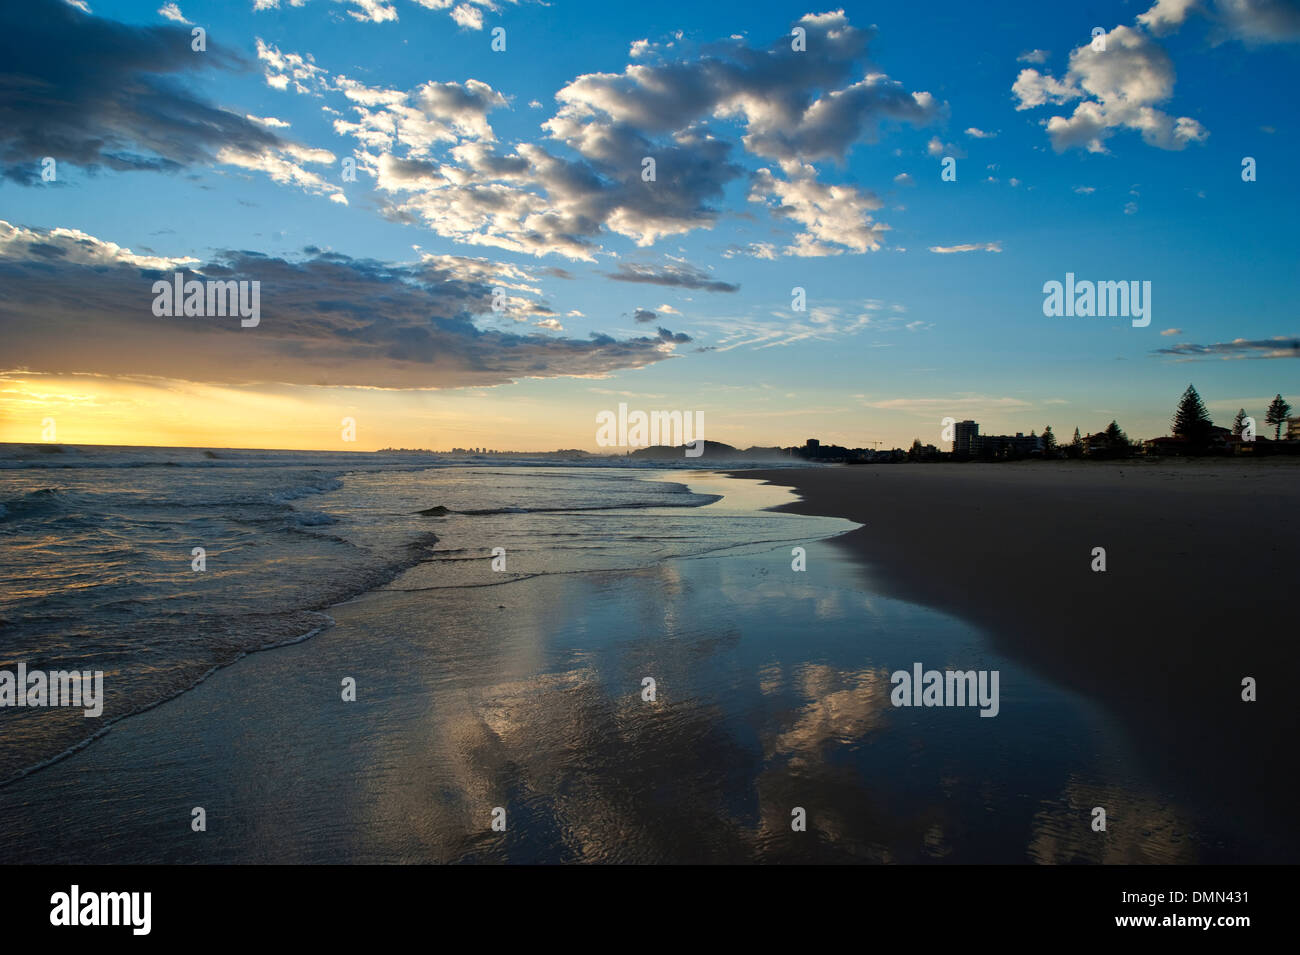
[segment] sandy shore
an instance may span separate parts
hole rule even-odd
[[[335,624],[310,640],[248,656],[165,704],[122,721],[89,747],[0,789],[0,861],[52,863],[715,862],[1171,863],[1296,861],[1290,770],[1295,705],[1283,670],[1292,655],[1286,590],[1268,590],[1296,565],[1289,472],[1271,471],[889,467],[768,473],[808,495],[795,509],[844,512],[868,526],[833,538],[845,525],[764,515],[787,494],[702,473],[691,484],[725,496],[709,508],[588,518],[586,544],[599,544],[605,524],[667,536],[705,527],[744,550],[617,568],[626,544],[608,539],[610,568],[538,574],[495,584],[448,574],[438,561],[414,566],[391,584],[329,608]],[[1000,715],[985,720],[969,709],[893,707],[889,674],[914,662],[1001,672]],[[466,524],[454,544],[487,554],[503,521]],[[1259,674],[1262,703],[1237,703],[1242,673]],[[1089,810],[1102,804],[1113,822],[1104,839],[1091,830]],[[1091,546],[1108,547],[1109,572],[1090,572]],[[792,542],[806,544],[807,572],[791,569]],[[790,829],[793,806],[809,809],[807,834]],[[494,808],[508,808],[508,831],[489,828]],[[192,830],[193,808],[205,809],[207,830]],[[656,679],[657,698],[643,697],[644,677]],[[341,694],[344,678],[355,679],[355,702]],[[555,546],[542,528],[537,553]],[[1213,514],[1204,528],[1187,514]]]
[[[996,647],[1062,685],[1085,693],[1112,709],[1129,729],[1138,748],[1176,792],[1187,785],[1216,787],[1225,812],[1274,811],[1293,801],[1297,671],[1296,623],[1300,602],[1300,462],[1191,462],[1167,463],[921,464],[743,472],[797,490],[804,501],[788,507],[796,512],[848,518],[865,526],[835,541],[864,562],[868,588],[958,615],[986,630]],[[1241,702],[1242,678],[1258,680],[1259,703]],[[1106,548],[1107,572],[1092,571],[1092,549]]]

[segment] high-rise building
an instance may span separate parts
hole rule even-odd
[[[962,456],[973,456],[978,452],[979,438],[979,426],[974,420],[965,420],[956,423],[952,450],[955,455]]]

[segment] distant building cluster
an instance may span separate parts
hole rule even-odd
[[[1084,435],[1075,429],[1072,438],[1063,440],[1048,427],[1041,433],[981,434],[979,423],[970,419],[952,423],[951,447],[947,450],[915,440],[910,449],[852,448],[824,443],[811,436],[799,447],[751,447],[743,450],[717,441],[705,441],[702,457],[715,461],[786,462],[795,459],[815,462],[848,464],[947,461],[993,461],[1039,459],[1100,459],[1193,454],[1239,455],[1300,454],[1300,416],[1289,416],[1289,408],[1279,394],[1263,423],[1275,426],[1271,438],[1241,410],[1232,429],[1214,426],[1190,385],[1174,423],[1175,434],[1144,440],[1130,439],[1114,421],[1104,430]],[[544,452],[518,452],[476,447],[436,451],[425,449],[385,448],[378,453],[427,455],[460,458],[508,456],[512,458],[562,460],[625,458],[633,460],[675,460],[682,457],[683,447],[659,445],[602,456],[573,448]]]
[[[980,435],[978,423],[972,420],[965,420],[954,424],[954,438],[951,452],[955,457],[970,458],[994,458],[998,459],[1024,457],[1044,452],[1044,440],[1033,433],[1027,436],[1020,432],[1013,435]]]

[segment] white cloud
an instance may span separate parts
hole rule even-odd
[[[944,143],[939,137],[935,136],[930,139],[927,144],[927,154],[933,157],[948,156],[958,158],[964,158],[966,154],[961,148],[951,143]]]
[[[413,1],[427,10],[448,12],[453,21],[465,29],[479,30],[483,29],[483,10],[494,12],[500,10],[495,0],[419,0]],[[348,5],[347,15],[356,21],[374,23],[396,22],[399,18],[396,6],[389,0],[333,0],[338,4]],[[253,8],[255,12],[280,8],[282,0],[254,0]],[[283,0],[288,7],[303,7],[309,0]],[[507,0],[513,4],[519,0]]]
[[[56,261],[61,265],[82,265],[99,266],[124,264],[142,269],[171,271],[197,263],[198,259],[187,257],[172,257],[135,254],[128,249],[76,229],[64,228],[37,231],[16,226],[0,218],[0,260],[16,258],[33,258],[31,250],[54,248],[60,250]]]
[[[257,57],[264,65],[266,83],[275,89],[285,90],[292,83],[296,93],[318,93],[327,86],[328,80],[324,70],[316,65],[310,53],[305,56],[293,53],[282,53],[276,46],[265,43],[260,37],[256,39]]]
[[[1118,129],[1135,129],[1149,145],[1168,150],[1180,150],[1190,143],[1205,141],[1209,133],[1193,117],[1173,117],[1155,107],[1172,97],[1175,75],[1170,56],[1141,30],[1120,25],[1105,35],[1105,51],[1095,50],[1090,43],[1076,49],[1070,54],[1068,71],[1062,81],[1030,69],[1022,70],[1013,87],[1020,110],[1081,99],[1071,116],[1053,115],[1045,125],[1055,151],[1078,147],[1094,152],[1106,152],[1105,141]]]
[[[970,127],[965,130],[965,135],[972,138],[983,139],[994,138],[997,136],[997,132],[987,132],[975,127]]]
[[[740,147],[774,162],[754,179],[749,199],[800,228],[781,251],[788,256],[822,256],[879,249],[887,226],[871,218],[880,201],[857,186],[820,183],[814,160],[844,160],[855,142],[874,139],[887,122],[927,123],[945,112],[929,93],[911,90],[868,65],[870,31],[855,29],[842,11],[801,18],[810,40],[807,52],[793,53],[787,41],[753,47],[740,38],[712,45],[707,54],[662,62],[652,55],[655,43],[636,41],[623,72],[581,74],[556,93],[557,113],[542,125],[546,135],[565,149],[558,153],[542,142],[524,142],[498,147],[486,114],[509,105],[503,95],[480,81],[429,83],[410,91],[373,87],[343,75],[330,78],[309,55],[289,54],[258,40],[258,54],[271,86],[319,95],[343,94],[349,111],[332,122],[335,133],[353,138],[358,168],[373,177],[391,219],[419,224],[453,241],[535,255],[555,254],[593,262],[607,233],[625,236],[640,246],[715,225],[728,186],[747,172],[736,156]],[[735,253],[770,259],[778,254],[775,243],[758,241]],[[724,138],[706,122],[741,125],[740,144]],[[642,180],[642,158],[656,159],[658,180]],[[429,9],[448,10],[454,0],[420,0]]]
[[[883,410],[892,410],[926,416],[942,415],[950,411],[964,414],[994,414],[998,412],[1029,408],[1033,405],[1025,400],[1011,397],[994,397],[965,394],[955,397],[933,398],[896,398],[865,402],[866,406]]]
[[[985,243],[970,243],[952,246],[932,246],[929,250],[934,253],[945,254],[979,251],[999,253],[1003,251],[1000,242],[987,242]]]
[[[732,246],[722,252],[723,257],[729,259],[733,258],[739,255],[745,255],[764,260],[775,260],[778,256],[778,251],[773,243],[763,242],[753,242],[743,246]]]
[[[463,28],[474,30],[483,30],[483,15],[480,9],[470,4],[461,3],[455,6],[451,14],[453,21]]]
[[[753,179],[750,201],[766,203],[775,214],[789,218],[803,226],[805,231],[795,235],[794,244],[783,251],[787,256],[814,257],[840,254],[846,249],[856,252],[876,251],[880,248],[888,226],[874,221],[870,214],[881,207],[882,202],[871,193],[864,193],[849,185],[829,185],[817,182],[815,169],[811,165],[791,166],[786,171],[789,179],[778,179],[766,168],[758,170]]]
[[[190,22],[183,14],[177,4],[173,2],[168,2],[158,9],[158,13],[165,18],[175,22],[189,24]]]
[[[789,314],[695,319],[694,324],[702,328],[712,330],[716,343],[711,350],[722,352],[738,349],[762,349],[787,346],[805,340],[827,341],[857,334],[868,329],[875,330],[870,315],[835,306],[811,306],[807,312],[793,318]]]
[[[251,121],[268,128],[287,128],[292,124],[274,117],[261,117],[251,114],[246,114],[245,118]]]
[[[323,164],[335,161],[335,155],[325,149],[315,149],[289,144],[280,149],[268,148],[256,151],[233,146],[224,147],[216,153],[216,162],[263,173],[279,184],[293,185],[318,195],[331,195],[337,193],[337,186],[303,167],[302,163]]]
[[[1138,15],[1137,21],[1158,35],[1172,28],[1180,27],[1194,8],[1198,6],[1199,0],[1156,0],[1155,4],[1146,12]]]

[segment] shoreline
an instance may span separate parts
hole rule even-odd
[[[1295,827],[1266,809],[1253,777],[1285,777],[1276,763],[1202,758],[1200,780],[1180,786],[1165,783],[1146,735],[1127,732],[1124,719],[1036,672],[1001,632],[926,609],[864,557],[855,541],[883,538],[871,522],[842,534],[807,536],[809,573],[792,574],[785,546],[675,557],[644,566],[528,576],[503,587],[377,588],[331,607],[336,624],[310,639],[246,657],[161,706],[122,721],[92,745],[0,791],[0,808],[11,822],[0,849],[10,863],[54,859],[77,863],[738,862],[1148,863],[1292,861]],[[873,503],[859,468],[712,476],[717,483],[739,485],[717,505],[738,521],[766,510],[820,512],[834,503],[792,483],[812,478],[860,510]],[[914,661],[1002,670],[1000,717],[891,706],[889,673]],[[815,806],[815,839],[790,839],[790,805]],[[1249,798],[1226,813],[1207,788],[1216,778],[1234,782]],[[1099,840],[1080,819],[1097,803],[1113,813],[1114,832]],[[509,806],[509,836],[487,829],[488,811]],[[922,505],[936,485],[897,473]],[[205,835],[189,831],[189,812],[198,805],[208,813]],[[659,682],[657,703],[641,696],[647,673]],[[340,699],[341,679],[355,679],[355,701]],[[903,514],[897,493],[887,496],[891,516]],[[747,549],[766,534],[742,533]],[[817,621],[817,640],[800,636]],[[964,500],[990,501],[969,488]]]
[[[711,684],[698,664],[738,640],[713,597],[719,587],[749,590],[768,562],[765,551],[744,556],[680,555],[642,567],[533,574],[488,587],[471,584],[428,589],[379,586],[329,606],[334,623],[310,638],[269,647],[215,670],[189,690],[122,719],[93,742],[0,789],[0,807],[10,820],[0,851],[10,864],[53,858],[66,863],[202,863],[559,861],[572,850],[554,839],[552,816],[579,823],[593,861],[676,860],[676,829],[659,829],[660,784],[637,789],[632,807],[623,788],[629,775],[670,760],[693,774],[679,783],[700,848],[684,858],[710,862],[709,851],[737,855],[756,851],[746,824],[734,819],[715,831],[712,777],[722,757],[751,770],[715,709],[696,702]],[[639,621],[637,633],[658,634],[664,593],[692,602],[671,639],[628,640],[629,621]],[[496,803],[511,806],[512,837],[499,839],[482,822]],[[645,672],[654,672],[662,683],[660,707],[646,705],[640,695]],[[610,813],[642,828],[642,841],[628,844],[622,827],[593,824]],[[189,830],[190,808],[204,806],[209,828],[201,835]],[[783,808],[763,810],[764,827],[784,826]],[[355,703],[340,700],[341,678],[355,678]],[[585,755],[577,766],[564,761],[578,740]],[[87,778],[107,780],[109,785],[86,788]],[[731,506],[743,514],[744,493]],[[758,492],[771,504],[772,488]],[[706,613],[720,617],[701,627]]]
[[[955,615],[985,630],[995,647],[1052,681],[1097,701],[1121,719],[1144,757],[1167,776],[1171,792],[1188,785],[1211,789],[1226,811],[1264,811],[1286,819],[1295,774],[1277,758],[1292,749],[1298,713],[1285,678],[1300,662],[1293,639],[1296,613],[1291,581],[1300,563],[1300,467],[1285,461],[1265,468],[1206,462],[1150,465],[1036,462],[1028,464],[906,464],[738,472],[795,490],[803,500],[778,509],[852,520],[864,526],[831,541],[858,560],[873,591]],[[1248,675],[1258,683],[1258,703],[1242,702],[1241,682]],[[1107,572],[1092,572],[1092,549],[1106,547]]]

